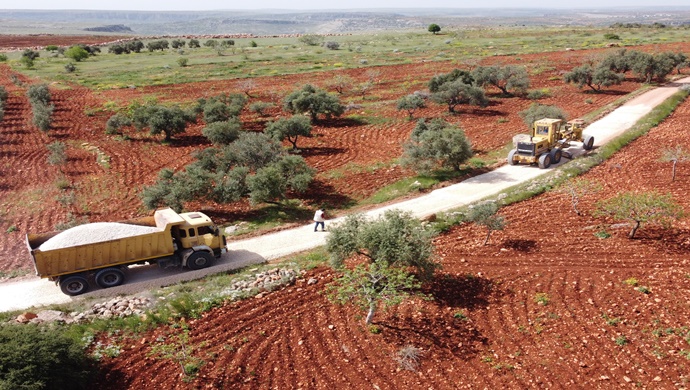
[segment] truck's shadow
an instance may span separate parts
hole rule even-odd
[[[130,266],[125,273],[126,279],[123,285],[105,289],[98,287],[94,280],[89,280],[90,291],[79,296],[88,298],[109,297],[120,295],[130,295],[154,288],[164,287],[183,282],[202,278],[209,275],[235,270],[243,267],[266,262],[265,258],[257,253],[245,250],[231,250],[224,254],[210,267],[194,271],[183,268],[174,267],[162,269],[157,264],[136,266]]]

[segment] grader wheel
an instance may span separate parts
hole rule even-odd
[[[546,153],[541,156],[540,157],[538,161],[538,165],[540,169],[546,169],[550,167],[551,163],[551,157],[549,153]]]

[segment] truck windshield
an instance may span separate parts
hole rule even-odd
[[[546,126],[537,126],[536,133],[536,134],[541,135],[547,135],[548,133],[548,127]]]
[[[197,228],[198,232],[199,235],[212,234],[213,234],[213,231],[211,227],[209,226],[202,226]]]

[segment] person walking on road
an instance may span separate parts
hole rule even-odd
[[[324,212],[322,209],[318,209],[315,213],[313,219],[315,222],[314,232],[316,232],[320,224],[322,231],[325,231],[325,221],[326,217]]]

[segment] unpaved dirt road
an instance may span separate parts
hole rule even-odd
[[[66,303],[77,299],[133,294],[150,289],[204,277],[208,275],[263,262],[324,245],[328,233],[313,232],[313,226],[310,225],[229,243],[228,252],[211,267],[197,271],[161,269],[155,266],[130,267],[125,285],[105,290],[94,287],[93,291],[78,297],[65,296],[53,282],[35,277],[0,283],[0,311],[19,310],[37,306]],[[432,192],[416,198],[368,211],[367,216],[374,217],[390,209],[401,209],[421,218],[438,212],[457,208],[498,193],[512,186],[531,180],[548,172],[534,167],[504,165],[496,170]],[[685,78],[644,93],[587,127],[585,133],[595,136],[595,146],[600,146],[627,130],[642,117],[677,91],[681,86],[690,84],[690,78]],[[581,148],[575,147],[568,151],[574,154],[582,153]],[[336,224],[339,219],[333,219],[326,224]]]

